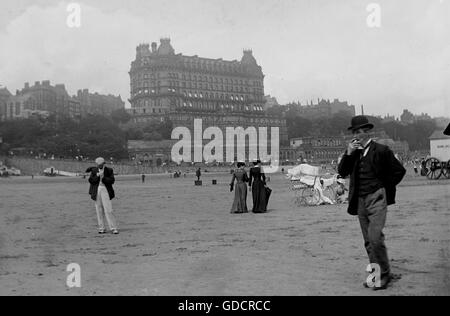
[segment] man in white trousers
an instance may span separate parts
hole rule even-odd
[[[113,234],[117,234],[119,233],[114,215],[111,201],[115,196],[113,185],[115,181],[113,169],[109,168],[105,166],[105,160],[102,158],[97,158],[95,162],[98,167],[90,168],[91,174],[89,180],[90,186],[89,193],[94,201],[96,210],[100,234],[105,234],[106,232],[104,222],[105,216],[110,229]]]

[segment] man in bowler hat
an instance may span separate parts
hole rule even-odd
[[[111,201],[115,196],[113,185],[115,181],[113,169],[109,168],[105,166],[105,160],[102,158],[97,158],[95,162],[97,166],[89,168],[86,172],[91,172],[89,179],[90,186],[89,193],[93,201],[95,201],[95,205],[99,228],[99,233],[102,234],[106,233],[104,222],[104,218],[106,217],[107,222],[113,234],[119,234],[115,218],[113,214],[113,210]]]
[[[381,277],[379,285],[375,290],[386,289],[392,278],[387,251],[384,240],[383,228],[386,222],[387,206],[395,203],[396,187],[404,177],[406,171],[389,147],[377,143],[371,139],[370,131],[375,126],[368,121],[367,116],[354,116],[351,121],[351,126],[347,129],[353,133],[353,138],[339,164],[338,171],[342,177],[350,176],[349,200],[348,213],[354,216],[358,216],[367,253],[371,264],[379,264],[381,271]],[[364,283],[364,287],[368,287],[368,283]]]

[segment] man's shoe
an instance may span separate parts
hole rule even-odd
[[[112,230],[112,234],[116,234],[115,235],[119,234],[119,231],[117,229],[113,229],[115,230]]]
[[[381,283],[379,287],[374,287],[373,289],[374,291],[383,290],[387,289],[389,284],[392,280],[392,276],[391,275],[387,275],[389,276],[383,277],[382,276],[380,284]]]
[[[105,234],[106,232],[106,230],[102,229],[104,230],[99,230],[98,233],[101,234]]]

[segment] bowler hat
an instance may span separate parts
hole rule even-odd
[[[362,128],[374,129],[374,125],[370,123],[367,117],[363,115],[359,115],[361,116],[356,116],[352,118],[351,122],[351,126],[347,129],[352,131]]]

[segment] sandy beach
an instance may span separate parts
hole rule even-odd
[[[329,205],[314,207],[299,207],[294,204],[288,181],[281,174],[273,175],[269,186],[274,190],[267,214],[229,214],[234,194],[229,192],[230,174],[204,174],[202,187],[195,187],[193,177],[172,179],[167,175],[148,176],[144,185],[138,177],[118,177],[115,187],[117,198],[112,202],[121,232],[118,236],[97,234],[95,210],[88,194],[87,180],[59,178],[13,178],[0,180],[0,295],[261,295],[450,295],[450,180],[429,181],[423,178],[408,176],[398,188],[397,205],[390,207],[385,235],[393,272],[403,276],[385,291],[374,291],[361,287],[366,277],[365,268],[368,264],[357,218],[347,214],[345,205]],[[70,289],[66,286],[66,266],[72,262],[81,265],[82,288]],[[217,179],[218,185],[212,185],[212,179]]]

